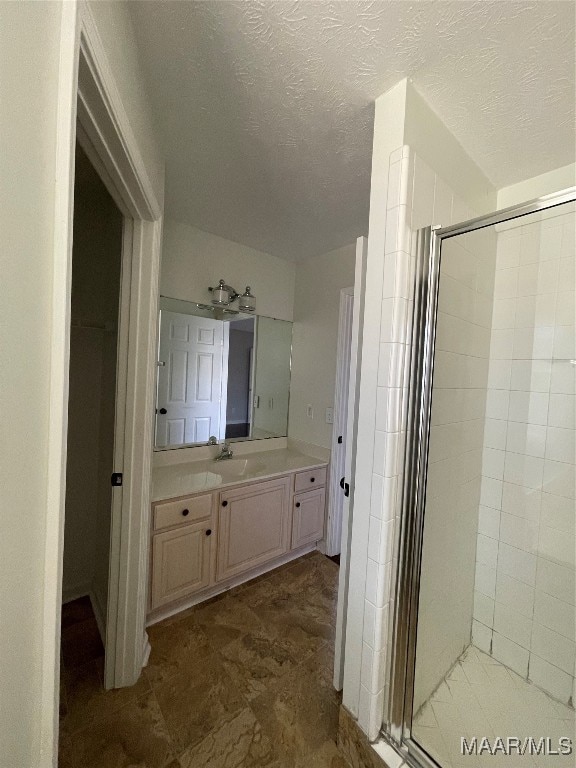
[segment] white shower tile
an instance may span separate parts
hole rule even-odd
[[[535,623],[532,632],[531,650],[539,657],[570,674],[574,673],[574,662],[576,658],[576,644],[573,639],[570,639],[559,634],[541,624]]]
[[[561,531],[541,525],[539,532],[539,538],[538,551],[541,556],[572,568],[576,566],[576,553],[574,545],[574,539]]]
[[[475,589],[488,597],[495,599],[496,579],[496,571],[494,568],[490,568],[480,563],[477,563],[475,573]]]
[[[515,329],[494,329],[491,334],[490,343],[490,359],[510,359],[513,357]]]
[[[535,654],[531,654],[529,676],[530,680],[540,687],[550,692],[553,696],[561,701],[566,702],[571,698],[573,686],[573,676],[561,670]]]
[[[536,588],[539,590],[573,606],[576,604],[576,574],[574,569],[560,564],[554,561],[538,557]]]
[[[502,502],[502,481],[487,477],[482,477],[481,486],[481,492],[480,501],[481,505],[495,509],[500,509]]]
[[[482,474],[488,477],[500,480],[502,480],[504,475],[505,451],[488,448],[484,448],[482,459]]]
[[[501,517],[500,530],[500,541],[527,552],[537,553],[538,549],[538,535],[539,529],[537,523],[531,521],[502,511]]]
[[[500,330],[505,329],[511,329],[515,327],[516,299],[508,298],[503,299],[494,299],[492,321],[492,328]]]
[[[574,642],[575,638],[576,615],[574,605],[567,603],[540,590],[536,590],[534,609],[534,621],[550,629]]]
[[[508,418],[511,421],[543,425],[547,425],[549,399],[549,395],[545,393],[526,391],[510,391]]]
[[[576,429],[576,412],[575,408],[576,402],[576,396],[564,394],[550,394],[548,417],[548,426],[553,427],[567,428]]]
[[[494,539],[479,534],[477,537],[476,562],[492,568],[496,569],[498,554],[498,541]]]
[[[494,295],[496,299],[513,299],[517,297],[518,293],[518,283],[519,267],[511,267],[513,268],[500,269],[496,271],[495,278],[495,282]]]
[[[535,309],[535,326],[553,326],[555,322],[557,298],[555,293],[548,293],[546,294],[540,294],[536,296]]]
[[[538,265],[534,263],[519,266],[518,273],[518,279],[517,296],[522,297],[520,296],[535,295],[538,291]]]
[[[563,290],[557,295],[555,321],[557,325],[570,325],[574,323],[574,319],[576,315],[575,294],[574,290]]]
[[[509,639],[494,631],[492,641],[492,653],[495,659],[503,663],[523,678],[527,676],[528,670],[529,651]]]
[[[543,458],[545,453],[546,443],[546,427],[542,425],[529,424],[518,422],[508,422],[506,449],[510,452],[521,453],[535,457]]]
[[[500,511],[498,510],[483,506],[479,506],[479,511],[478,532],[483,535],[497,540],[499,536],[500,518]]]
[[[507,420],[501,419],[503,420],[488,418],[486,420],[484,434],[484,445],[488,448],[502,450],[506,449],[507,424]]]
[[[541,491],[539,490],[504,482],[502,490],[502,510],[521,517],[537,521],[539,519],[541,503]]]
[[[548,393],[550,386],[552,370],[552,363],[547,360],[512,360],[511,367],[511,389],[516,390]]]
[[[542,493],[541,516],[541,523],[546,526],[559,530],[573,537],[575,534],[575,522],[576,514],[574,501],[566,497],[559,496],[552,494]]]
[[[544,479],[543,490],[546,492],[574,499],[576,494],[576,480],[575,476],[574,465],[562,462],[545,459],[544,466]]]
[[[568,360],[576,358],[576,341],[574,327],[572,324],[565,326],[556,326],[554,332],[553,355],[555,360]]]
[[[576,366],[571,364],[568,360],[559,360],[552,363],[551,368],[550,393],[576,394]]]
[[[563,429],[565,428],[548,427],[546,441],[546,451],[545,455],[547,459],[574,464],[576,460],[576,447],[575,432],[573,428]]]
[[[511,371],[511,360],[495,359],[491,359],[489,363],[488,383],[488,387],[492,389],[510,389]]]
[[[511,393],[505,390],[494,390],[490,389],[487,394],[486,401],[486,414],[487,418],[505,420],[508,416],[510,397]]]
[[[504,472],[504,480],[509,483],[523,486],[534,489],[541,489],[543,481],[544,459],[521,454],[506,452]]]
[[[486,653],[490,653],[492,638],[492,629],[473,619],[472,626],[472,640],[475,646]]]
[[[537,294],[554,294],[558,289],[558,281],[560,262],[560,258],[557,258],[540,263],[538,266],[537,285]]]
[[[476,590],[474,593],[474,600],[473,615],[474,619],[486,626],[491,628],[493,626],[494,612],[494,600],[491,598]]]
[[[494,631],[502,635],[523,648],[530,649],[530,644],[532,625],[532,620],[510,607],[496,602],[494,613]]]
[[[500,542],[499,546],[498,565],[498,570],[504,574],[511,576],[518,579],[531,586],[534,586],[536,574],[536,556],[504,543]]]
[[[502,605],[510,607],[514,609],[519,613],[529,618],[532,618],[534,609],[534,588],[514,578],[503,573],[499,572],[497,575],[496,586],[496,601]]]

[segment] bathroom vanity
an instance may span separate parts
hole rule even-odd
[[[324,535],[325,525],[327,462],[288,448],[249,454],[221,461],[210,459],[157,466],[153,471],[151,557],[148,619],[150,623],[252,578],[312,549]]]

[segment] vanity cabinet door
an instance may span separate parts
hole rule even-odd
[[[216,577],[217,581],[233,577],[264,563],[287,552],[289,547],[289,490],[290,478],[286,477],[221,492],[218,516],[218,529],[219,533]]]
[[[292,549],[323,539],[324,533],[325,509],[325,491],[323,487],[302,493],[294,494],[293,500]]]
[[[155,534],[152,541],[152,575],[151,606],[152,610],[192,594],[209,586],[211,582],[210,575],[210,557],[213,538],[209,519],[203,522],[182,526],[176,529]]]

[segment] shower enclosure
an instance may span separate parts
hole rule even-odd
[[[415,272],[410,369],[406,392],[406,441],[390,670],[390,694],[384,717],[384,733],[409,765],[448,768],[471,766],[573,766],[575,762],[575,553],[576,350],[575,345],[575,188],[444,229],[420,229],[413,258]]]

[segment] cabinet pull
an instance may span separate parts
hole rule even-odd
[[[225,507],[228,505],[228,501],[224,500],[223,502],[222,500],[222,506]]]
[[[189,513],[189,509],[185,509],[181,511],[183,516],[187,516]]]
[[[310,482],[315,482],[315,477],[311,477],[310,480]]]
[[[300,502],[296,502],[295,506],[297,507],[295,508],[299,508],[301,505],[301,503]]]
[[[207,535],[205,536],[210,536],[212,534],[212,530],[211,529],[207,529],[205,533]]]

